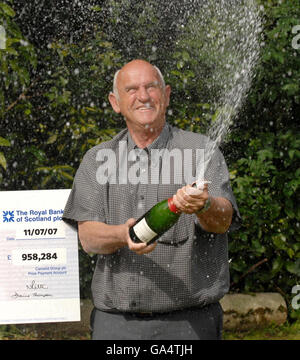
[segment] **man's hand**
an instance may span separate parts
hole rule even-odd
[[[196,213],[199,223],[204,231],[218,233],[225,233],[228,229],[232,220],[233,210],[231,202],[227,199],[222,197],[210,197],[211,201],[210,207],[207,211],[200,213],[199,212],[204,206],[206,201],[209,197],[207,184],[203,185],[203,190],[194,188],[190,185],[185,186],[177,191],[177,192],[173,197],[173,201],[176,207],[183,212],[189,214]]]
[[[127,220],[125,224],[127,227],[127,233],[126,238],[127,244],[129,249],[139,255],[141,255],[149,253],[153,251],[157,245],[157,242],[151,243],[153,244],[148,245],[145,243],[136,243],[131,240],[129,233],[129,228],[134,225],[136,221],[134,218],[131,218]]]
[[[127,246],[130,250],[135,252],[140,255],[148,253],[154,250],[156,243],[149,245],[143,243],[137,244],[130,239],[129,232],[129,227],[135,224],[136,220],[132,218],[127,220],[124,224],[116,225],[108,225],[104,223],[95,221],[82,221],[78,222],[78,234],[83,248],[87,253],[104,254],[111,254],[115,252],[119,249]]]
[[[185,186],[178,190],[176,194],[173,197],[173,201],[176,207],[183,212],[189,214],[195,213],[202,209],[206,201],[209,197],[208,190],[208,184],[204,184],[202,189],[195,188],[190,185]]]

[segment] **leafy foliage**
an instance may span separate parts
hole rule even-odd
[[[224,147],[224,152],[229,160],[233,186],[244,222],[242,228],[236,233],[231,235],[230,249],[231,263],[231,274],[233,281],[237,283],[233,289],[237,291],[279,291],[286,295],[286,299],[291,299],[291,288],[300,280],[299,193],[299,177],[300,173],[299,160],[300,150],[299,135],[299,93],[296,89],[300,79],[300,52],[292,47],[293,34],[292,29],[300,20],[300,7],[299,2],[291,0],[286,2],[270,1],[259,1],[265,8],[264,43],[261,59],[253,85],[247,101],[231,134],[229,142]],[[265,258],[269,260],[239,282],[240,277],[251,266]]]
[[[8,111],[23,97],[30,82],[30,68],[35,67],[36,65],[36,58],[34,49],[23,36],[19,28],[13,20],[15,13],[11,6],[8,4],[0,2],[0,24],[4,30],[5,34],[4,39],[4,49],[0,49],[0,122],[7,125],[8,121],[5,116],[6,112]],[[0,130],[0,147],[9,147],[12,143],[6,138],[7,128],[2,126]],[[6,171],[7,166],[6,151],[1,149],[0,154],[0,167]],[[0,182],[3,174],[0,171]]]
[[[299,240],[300,230],[300,210],[298,206],[297,196],[300,185],[300,167],[294,172],[295,164],[300,158],[300,139],[290,131],[277,137],[272,133],[264,133],[255,139],[251,140],[244,156],[239,159],[236,164],[236,169],[231,171],[232,184],[243,219],[242,227],[239,232],[231,234],[230,251],[232,258],[231,268],[233,281],[238,281],[239,276],[249,268],[249,264],[254,263],[263,257],[267,257],[268,261],[264,271],[259,271],[253,276],[246,277],[242,286],[247,291],[272,291],[275,286],[281,288],[293,288],[300,276],[300,244]]]

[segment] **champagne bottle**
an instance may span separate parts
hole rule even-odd
[[[154,242],[177,222],[181,214],[181,211],[177,209],[177,208],[173,202],[173,197],[169,198],[160,202],[155,205],[141,217],[137,221],[134,225],[130,227],[129,232],[130,237],[134,243],[139,243],[143,242],[149,244]]]
[[[141,217],[137,221],[134,225],[130,227],[129,232],[130,237],[134,243],[139,243],[143,242],[149,244],[154,242],[175,224],[181,215],[181,211],[177,208],[173,202],[173,197],[160,202],[155,205]],[[191,186],[202,190],[205,183],[209,183],[209,181],[199,180]]]

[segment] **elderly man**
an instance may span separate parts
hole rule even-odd
[[[166,110],[169,104],[171,89],[169,85],[165,85],[162,75],[158,68],[143,60],[132,60],[115,74],[113,92],[109,94],[109,100],[114,111],[123,115],[127,127],[110,141],[104,142],[88,151],[84,157],[75,177],[73,187],[64,212],[64,220],[78,224],[79,239],[85,251],[98,254],[92,285],[92,292],[94,307],[91,318],[92,338],[105,340],[132,339],[158,339],[165,340],[202,339],[221,339],[222,310],[218,302],[229,289],[229,276],[227,252],[227,232],[238,223],[238,209],[230,187],[227,167],[220,151],[216,150],[205,171],[205,179],[211,182],[205,185],[203,191],[191,192],[191,186],[170,176],[167,183],[162,175],[164,168],[161,159],[153,156],[153,150],[166,151],[192,149],[192,158],[197,149],[205,150],[209,139],[202,135],[177,129],[166,123]],[[179,221],[153,244],[134,243],[129,235],[129,229],[137,219],[158,202],[172,196],[175,205],[182,213]],[[108,170],[115,175],[102,182],[104,174],[98,169],[104,161],[103,153],[117,155]],[[141,159],[138,167],[124,170],[124,164]],[[169,164],[170,175],[176,174],[176,164]],[[158,181],[151,181],[150,170],[157,175]],[[190,162],[194,175],[197,171],[195,162]],[[176,158],[173,163],[187,161]]]

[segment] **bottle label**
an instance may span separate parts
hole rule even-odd
[[[153,239],[153,238],[158,235],[150,228],[146,222],[145,218],[144,218],[136,224],[133,228],[135,233],[140,240],[145,243],[147,243]]]

